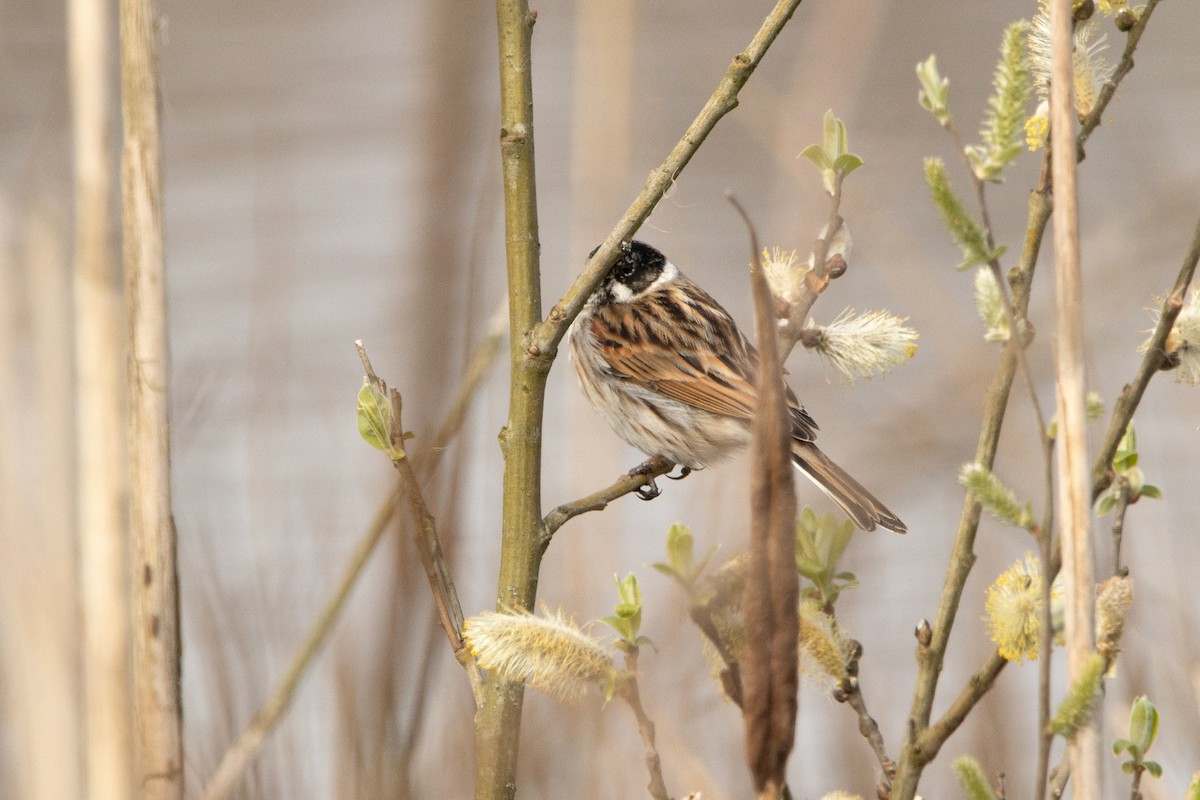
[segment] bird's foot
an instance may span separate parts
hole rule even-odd
[[[661,492],[653,476],[654,472],[673,466],[661,456],[654,456],[628,472],[627,474],[632,477],[645,477],[647,481],[633,492],[640,499],[647,501],[652,500],[659,496]]]

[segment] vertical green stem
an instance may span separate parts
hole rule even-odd
[[[501,144],[511,333],[510,413],[500,438],[504,458],[502,543],[496,603],[510,607],[530,608],[535,600],[540,559],[541,501],[540,497],[541,435],[545,386],[552,354],[530,355],[527,343],[528,334],[541,320],[539,253],[536,201],[530,46],[534,16],[529,11],[527,0],[497,0],[501,93]],[[483,705],[476,716],[476,800],[497,800],[514,797],[523,688],[492,673],[484,689]]]

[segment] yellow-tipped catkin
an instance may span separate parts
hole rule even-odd
[[[465,621],[463,629],[464,638],[481,667],[498,672],[509,680],[522,682],[565,702],[577,701],[593,684],[608,696],[620,675],[607,649],[596,639],[587,634],[560,612],[538,616],[525,612],[484,612]]]
[[[1016,562],[989,587],[985,604],[986,619],[989,623],[991,638],[1004,658],[1014,661],[1035,660],[1038,656],[1038,643],[1042,612],[1042,575],[1038,559],[1027,552],[1022,560]]]

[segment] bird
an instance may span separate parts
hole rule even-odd
[[[623,440],[650,457],[659,456],[682,468],[682,477],[731,456],[751,442],[751,422],[757,407],[756,376],[759,356],[730,315],[711,295],[687,277],[654,246],[636,240],[623,243],[620,257],[591,294],[568,331],[568,347],[575,374],[586,398]],[[790,411],[792,462],[866,532],[882,527],[902,534],[908,529],[899,518],[816,445],[817,424],[789,387],[786,400]],[[659,493],[651,480],[648,491],[639,493],[645,500]]]

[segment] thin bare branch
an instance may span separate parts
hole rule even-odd
[[[799,5],[801,0],[779,0],[747,47],[734,58],[725,75],[700,112],[664,161],[650,173],[641,192],[589,261],[584,270],[542,323],[531,332],[527,351],[535,357],[552,353],[592,292],[617,259],[621,244],[631,239],[681,173],[705,139],[720,120],[737,106],[738,94]]]
[[[926,728],[917,740],[916,749],[921,759],[927,763],[935,757],[943,744],[961,725],[968,714],[990,689],[1008,661],[995,651],[985,663],[968,681],[966,685],[941,718]]]
[[[602,510],[611,502],[638,489],[654,479],[670,472],[674,466],[671,462],[660,456],[656,456],[622,476],[611,485],[594,493],[574,501],[560,505],[547,514],[543,520],[541,540],[543,550],[548,546],[555,533],[568,521],[584,513]]]
[[[638,683],[637,663],[639,651],[635,646],[624,651],[625,664],[628,676],[620,684],[619,694],[634,714],[643,746],[647,768],[650,774],[649,793],[654,800],[669,800],[670,796],[666,787],[661,768],[661,760],[655,742],[655,727],[646,712],[642,703]]]
[[[779,331],[781,363],[787,359],[797,342],[805,338],[806,320],[820,294],[824,292],[831,280],[844,272],[844,261],[841,271],[834,271],[828,256],[830,245],[835,240],[843,225],[840,208],[844,178],[842,172],[835,172],[828,219],[823,234],[815,242],[812,250],[813,268],[805,274],[803,291],[797,302],[789,307],[787,319],[781,324]]]
[[[858,678],[859,664],[862,654],[862,645],[856,641],[852,643],[852,657],[847,665],[847,675],[834,692],[834,700],[849,705],[856,713],[859,723],[859,732],[867,741],[875,755],[880,767],[882,775],[878,793],[880,797],[890,796],[891,788],[896,769],[896,762],[888,756],[882,734],[876,722],[867,709]]]
[[[1145,355],[1132,382],[1123,387],[1114,406],[1110,425],[1091,472],[1093,502],[1111,485],[1113,478],[1111,463],[1121,440],[1151,380],[1163,367],[1166,358],[1165,347],[1168,336],[1182,308],[1186,293],[1194,277],[1200,257],[1200,221],[1198,221],[1189,250],[1184,260],[1173,288],[1162,304],[1159,320],[1148,344]]]
[[[1126,33],[1126,44],[1121,58],[1109,79],[1099,93],[1094,108],[1081,122],[1080,129],[1075,141],[1076,157],[1079,162],[1085,159],[1084,145],[1094,129],[1100,125],[1104,113],[1114,96],[1121,82],[1134,65],[1133,55],[1159,0],[1149,0],[1141,7],[1133,27]]]

